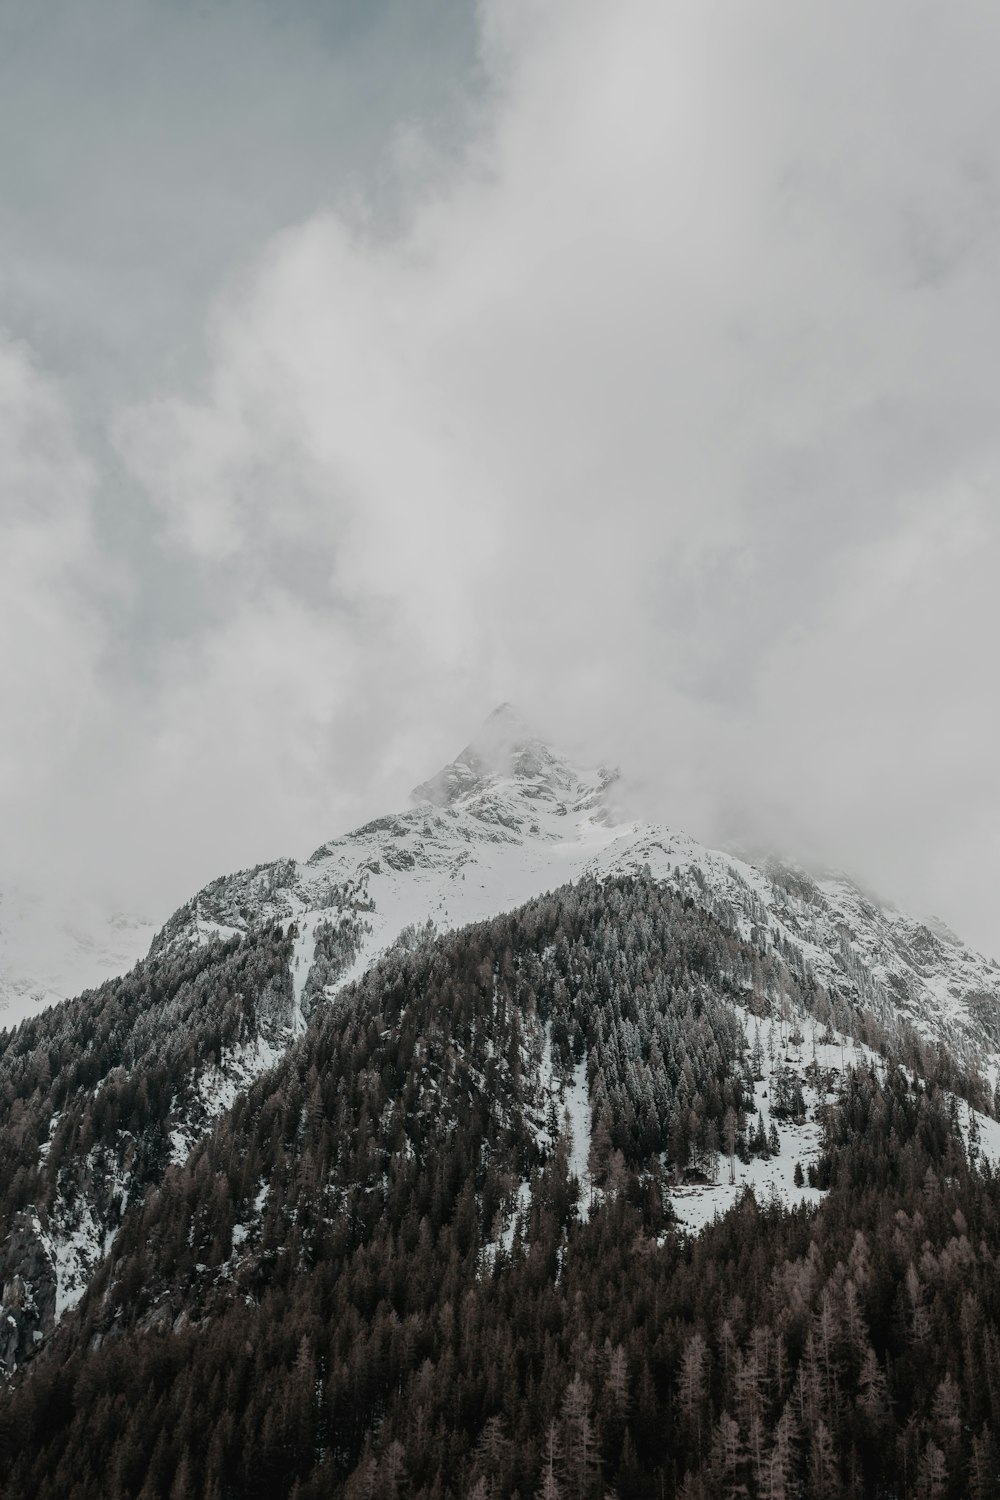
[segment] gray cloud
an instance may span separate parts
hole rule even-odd
[[[277,69],[294,126],[258,116],[231,70],[219,74],[223,117],[269,145],[259,217],[212,202],[213,253],[190,253],[199,276],[218,279],[212,306],[158,269],[190,349],[173,372],[137,356],[130,391],[107,385],[90,468],[69,449],[56,455],[93,517],[71,565],[91,585],[69,611],[61,578],[46,572],[32,589],[87,659],[68,676],[90,685],[70,761],[8,734],[10,776],[32,758],[34,798],[60,810],[45,848],[84,847],[104,874],[171,900],[216,870],[310,844],[394,799],[456,749],[497,699],[511,698],[552,733],[630,767],[634,801],[704,838],[778,844],[848,866],[898,900],[940,911],[975,942],[1000,951],[995,905],[1000,802],[995,773],[998,514],[998,101],[989,68],[1000,25],[988,7],[844,6],[828,18],[776,0],[756,6],[484,3],[458,86],[444,66],[361,124],[364,82],[408,69],[394,12],[354,50],[343,118],[361,144],[330,146],[330,183],[290,159],[312,116],[287,87],[303,57]],[[193,225],[232,148],[207,123],[209,168],[151,105],[157,152],[179,151],[192,181],[143,185],[141,234],[164,212]],[[274,39],[252,11],[245,42],[258,69]],[[148,332],[157,322],[141,287],[122,317]],[[112,512],[129,543],[104,540]],[[38,341],[57,370],[60,348]]]

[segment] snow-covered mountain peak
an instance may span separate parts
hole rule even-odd
[[[618,821],[606,794],[617,772],[581,769],[537,735],[508,704],[502,704],[452,762],[415,790],[413,805],[326,842],[304,862],[284,860],[215,881],[173,916],[153,944],[158,951],[249,931],[262,921],[294,924],[297,934],[294,966],[297,1030],[318,1000],[331,996],[402,936],[431,927],[442,932],[511,909],[534,896],[583,877],[645,872],[676,887],[760,945],[762,960],[795,968],[804,991],[821,984],[841,1006],[871,1012],[882,1026],[906,1025],[994,1073],[1000,1060],[1000,970],[950,937],[885,905],[841,875],[816,876],[769,858],[758,863],[705,847],[669,826]]]
[[[413,805],[322,843],[307,860],[279,860],[212,881],[174,914],[153,940],[153,956],[251,932],[263,923],[290,925],[294,931],[292,1036],[298,1034],[316,1003],[333,995],[395,943],[427,930],[443,932],[511,909],[543,892],[586,877],[644,873],[674,886],[758,944],[764,961],[793,969],[804,992],[823,985],[839,1006],[872,1013],[883,1027],[906,1024],[925,1038],[987,1069],[992,1079],[1000,1066],[1000,967],[970,951],[940,925],[918,922],[869,895],[841,874],[812,875],[773,859],[749,860],[703,846],[667,825],[618,821],[607,794],[617,772],[582,769],[536,734],[509,704],[502,704],[450,764],[415,789]],[[0,1002],[4,999],[3,920],[0,912]],[[109,953],[106,972],[126,966]]]
[[[434,776],[414,788],[411,797],[416,804],[428,802],[440,807],[449,807],[473,794],[483,792],[505,782],[513,782],[529,794],[559,797],[573,794],[586,778],[529,727],[510,703],[503,703],[490,714],[473,740],[447,765]]]

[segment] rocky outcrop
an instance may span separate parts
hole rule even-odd
[[[56,1272],[38,1229],[26,1215],[19,1215],[0,1252],[0,1373],[10,1375],[23,1365],[54,1327],[56,1306]]]

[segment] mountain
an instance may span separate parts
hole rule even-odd
[[[1000,1237],[1000,1178],[982,1161],[982,1127],[997,1127],[938,1084],[823,1028],[813,1049],[801,1034],[795,991],[776,968],[756,987],[761,950],[703,907],[645,875],[580,880],[501,917],[388,953],[328,1005],[178,1163],[159,1169],[150,1150],[143,1187],[129,1186],[87,1292],[0,1401],[0,1497],[303,1497],[551,1494],[597,1500],[611,1487],[626,1500],[698,1495],[890,1495],[959,1494],[991,1495],[1000,1395],[987,1377],[1000,1335],[995,1266]],[[233,939],[152,964],[143,1015],[167,999],[173,1031],[215,993],[235,1018],[249,988],[289,1010],[288,941],[273,930],[266,941]],[[787,1160],[800,1204],[727,1186],[726,1214],[694,1235],[678,1230],[670,1194]],[[149,1058],[135,1077],[107,1083],[117,1133],[133,1140],[156,1101]],[[72,1163],[76,1134],[60,1119],[46,1157],[50,1178]],[[184,1060],[160,1059],[164,1087]],[[754,1123],[755,1108],[769,1113],[768,1139]]]
[[[8,1495],[309,1495],[490,1494],[639,1495],[685,1494],[764,1493],[764,1457],[792,1493],[821,1493],[815,1432],[835,1433],[857,1493],[884,1493],[894,1468],[949,1464],[963,1486],[1000,1428],[1000,1391],[975,1387],[1000,1319],[990,1300],[1000,1248],[1000,1125],[996,1119],[1000,970],[945,931],[881,905],[845,878],[737,859],[662,826],[616,819],[613,770],[577,768],[502,705],[454,761],[415,788],[410,807],[322,844],[306,861],[281,860],[214,881],[173,914],[133,969],[0,1035],[0,1371],[0,1452],[10,1454]],[[956,1438],[937,1388],[950,1370],[965,1406]],[[747,1393],[752,1348],[766,1395]],[[878,1411],[861,1407],[863,1370]]]
[[[617,772],[607,768],[580,769],[537,736],[508,703],[500,705],[456,759],[412,791],[411,806],[323,844],[305,861],[285,859],[213,880],[156,931],[152,923],[121,915],[105,918],[90,904],[68,911],[49,896],[0,891],[0,1023],[10,1023],[126,971],[146,953],[179,952],[215,939],[245,934],[266,921],[296,924],[291,1031],[299,1032],[316,1001],[364,971],[408,926],[446,931],[513,907],[546,889],[589,875],[646,869],[732,916],[745,934],[760,928],[776,955],[789,950],[845,1003],[867,1007],[887,1026],[905,1022],[927,1041],[940,1043],[990,1072],[1000,1064],[1000,964],[971,951],[940,922],[916,920],[878,901],[842,874],[820,878],[772,859],[761,865],[707,848],[667,825],[617,821],[613,801]]]
[[[298,932],[292,965],[296,1012],[292,1027],[299,1030],[317,1000],[358,975],[408,927],[446,931],[509,909],[545,890],[585,877],[648,871],[736,924],[744,937],[758,934],[772,960],[812,974],[842,1007],[870,1010],[886,1028],[910,1028],[926,1042],[943,1044],[965,1062],[995,1071],[1000,1061],[1000,964],[968,950],[943,924],[922,922],[877,901],[841,874],[815,879],[803,870],[770,860],[764,867],[706,847],[666,825],[615,821],[612,800],[616,771],[577,768],[538,738],[506,703],[490,716],[475,739],[448,765],[413,790],[411,807],[323,844],[304,863],[285,859],[214,881],[172,916],[153,943],[153,952],[174,951],[251,930],[264,921],[294,922]]]
[[[413,790],[411,807],[322,844],[306,861],[281,860],[211,882],[174,914],[152,940],[147,961],[115,984],[101,985],[90,1011],[115,1013],[114,1038],[101,1069],[92,1048],[87,1062],[92,1087],[104,1090],[122,1067],[133,1080],[149,1068],[159,1080],[165,1054],[179,1072],[168,1089],[157,1083],[141,1131],[114,1135],[112,1155],[98,1172],[90,1145],[39,1191],[33,1219],[18,1207],[3,1266],[29,1268],[16,1317],[8,1308],[5,1363],[9,1369],[82,1297],[117,1225],[120,1204],[152,1181],[150,1162],[178,1164],[245,1087],[303,1035],[311,1018],[390,952],[507,912],[540,894],[583,880],[636,875],[667,887],[730,927],[758,953],[749,999],[778,985],[793,1009],[839,1035],[886,1036],[911,1067],[937,1067],[923,1054],[942,1048],[958,1068],[983,1073],[986,1100],[993,1097],[1000,1041],[1000,970],[949,935],[880,905],[842,876],[819,880],[774,862],[763,868],[706,847],[667,827],[614,820],[614,770],[576,768],[503,704],[451,763]],[[226,967],[241,942],[287,952],[282,987],[261,1000],[258,982],[241,993],[237,1015]],[[7,1053],[8,1063],[31,1038],[71,1048],[74,1029],[102,1027],[79,1002],[19,1036]],[[36,1171],[42,1167],[52,1131],[78,1129],[89,1143],[86,1089],[69,1110],[53,1095],[52,1121],[41,1111]],[[719,1196],[681,1208],[688,1216],[714,1212]],[[11,1176],[29,1167],[21,1152],[8,1161]],[[44,908],[35,907],[35,937],[41,943]],[[126,943],[146,934],[136,926],[121,929]],[[86,953],[89,965],[102,962],[96,943]],[[52,952],[61,955],[63,930],[54,934]],[[778,1186],[790,1189],[791,1162]],[[266,984],[277,980],[270,957]]]

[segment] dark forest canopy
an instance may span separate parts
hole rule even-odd
[[[749,1150],[750,1058],[733,1000],[762,1009],[785,1003],[827,1013],[837,1000],[770,960],[694,903],[642,879],[624,878],[559,890],[513,913],[391,955],[332,1005],[318,1006],[306,1034],[275,1070],[256,1081],[180,1166],[161,1163],[126,1208],[111,1250],[80,1307],[0,1399],[0,1493],[5,1497],[211,1497],[475,1497],[479,1500],[759,1496],[998,1496],[996,1433],[1000,1433],[1000,1185],[987,1164],[970,1160],[941,1084],[957,1082],[939,1057],[924,1081],[896,1069],[849,1071],[825,1117],[817,1179],[829,1192],[817,1212],[745,1200],[695,1240],[674,1231],[666,1186],[674,1172],[707,1156],[732,1111]],[[593,1117],[591,1171],[603,1190],[585,1222],[559,1122],[547,1119],[535,1083],[543,1034],[562,1079],[586,1058]],[[170,999],[244,962],[266,989],[279,971],[284,937],[219,949],[205,969],[177,980]],[[65,1112],[83,1083],[58,1081],[73,1058],[51,1057],[49,1079],[35,1077],[45,1030],[13,1056],[36,1100],[56,1089]],[[530,1184],[530,1210],[507,1248],[495,1233],[521,1182]],[[101,1034],[102,1074],[116,1090],[114,1025]]]

